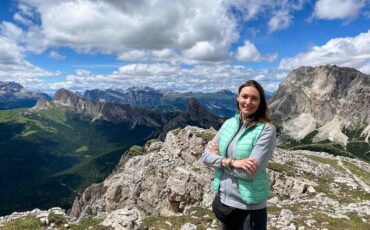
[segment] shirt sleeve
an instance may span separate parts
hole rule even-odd
[[[201,158],[204,164],[209,167],[217,168],[221,168],[221,161],[225,158],[217,154],[215,154],[208,150],[207,146],[204,150]],[[220,132],[219,130],[213,139],[213,141],[219,143]]]
[[[224,172],[230,175],[240,178],[248,180],[252,180],[260,173],[262,169],[266,168],[268,162],[272,157],[273,152],[276,144],[276,130],[274,126],[267,124],[263,130],[252,151],[249,158],[255,158],[257,165],[256,173],[252,174],[247,172],[242,169],[228,168],[224,168]]]

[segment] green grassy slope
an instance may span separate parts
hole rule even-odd
[[[141,143],[153,133],[153,128],[142,126],[136,126],[132,128],[129,124],[108,122],[99,120],[91,123],[91,119],[82,115],[69,113],[57,108],[52,108],[35,113],[30,113],[26,109],[8,110],[0,111],[0,182],[1,186],[0,193],[0,216],[15,211],[26,210],[34,208],[47,208],[53,206],[70,207],[75,196],[92,183],[102,181],[111,171],[127,148],[134,144]]]
[[[291,139],[284,142],[280,147],[294,150],[298,149],[330,153],[334,155],[337,155],[349,157],[356,157],[365,161],[370,162],[370,141],[366,142],[365,137],[360,135],[362,131],[367,124],[361,128],[360,128],[355,131],[343,130],[342,132],[349,137],[348,141],[347,146],[343,146],[338,144],[333,143],[328,140],[317,143],[313,143],[312,139],[318,132],[316,130],[308,134],[303,140],[297,141]]]

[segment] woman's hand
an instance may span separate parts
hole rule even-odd
[[[252,158],[247,158],[239,160],[234,160],[232,166],[235,168],[240,168],[251,174],[254,174],[256,172],[257,166],[256,159]]]
[[[207,148],[211,153],[219,155],[219,146],[217,142],[215,141],[209,141],[207,145]]]

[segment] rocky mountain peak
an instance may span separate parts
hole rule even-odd
[[[340,67],[333,65],[325,65],[327,66],[311,67],[301,67],[292,71],[288,76],[282,85],[283,86],[292,86],[295,88],[300,88],[307,92],[311,91],[311,96],[316,96],[316,98],[325,97],[323,98],[337,97],[337,96],[341,97],[345,96],[352,87],[356,87],[360,84],[369,84],[369,77],[355,69],[351,68],[344,67]],[[308,90],[308,88],[312,90]]]
[[[187,126],[187,125],[191,125],[203,128],[209,128],[214,127],[212,128],[218,129],[221,125],[221,121],[215,116],[209,112],[199,103],[197,99],[193,98],[190,98],[187,105],[187,110],[168,122],[164,127],[162,132],[159,138],[163,140],[168,131],[178,128],[183,128]]]
[[[49,100],[50,98],[51,97],[46,94],[35,91],[28,90],[22,86],[22,85],[15,82],[1,82],[0,80],[0,99],[1,103],[0,106],[0,110],[5,109],[13,109],[18,108],[31,107],[35,105],[37,101],[37,100],[42,99]]]
[[[15,82],[1,82],[0,80],[0,91],[10,92],[13,93],[18,92],[23,89],[23,86]]]
[[[53,101],[57,103],[63,104],[67,104],[77,102],[77,101],[82,99],[79,95],[75,94],[72,92],[66,89],[62,88],[62,89],[57,90],[53,98]]]
[[[200,115],[200,116],[205,114],[209,113],[198,101],[196,98],[193,97],[189,99],[187,107],[187,112],[190,113]]]
[[[271,100],[269,106],[271,115],[277,124],[282,124],[284,133],[294,139],[302,139],[308,134],[319,128],[316,141],[328,139],[346,146],[348,139],[342,132],[343,128],[354,130],[370,124],[370,77],[352,68],[341,67],[328,65],[316,67],[302,67],[295,70],[290,73],[284,82],[280,84],[278,89]],[[370,136],[369,127],[364,135]]]

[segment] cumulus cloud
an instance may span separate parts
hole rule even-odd
[[[349,19],[357,17],[359,15],[360,11],[365,5],[365,0],[318,0],[315,5],[314,16],[315,18],[322,19],[332,20],[335,19]]]
[[[0,36],[0,81],[15,81],[21,83],[35,83],[42,81],[38,79],[39,77],[54,76],[59,73],[54,73],[46,71],[38,67],[33,65],[24,59],[24,49],[20,47],[14,42],[6,37]]]
[[[245,41],[243,46],[239,47],[238,46],[236,57],[239,61],[253,62],[266,61],[274,61],[277,57],[277,53],[271,54],[261,55],[253,43],[247,40],[248,41]]]
[[[308,0],[288,0],[282,1],[270,0],[264,1],[242,0],[218,0],[186,1],[149,0],[131,1],[101,0],[69,0],[65,1],[45,0],[19,0],[18,12],[13,17],[15,21],[21,24],[22,37],[18,36],[17,40],[25,44],[25,48],[34,52],[42,52],[48,48],[59,47],[69,47],[79,52],[112,54],[117,55],[120,60],[131,61],[162,60],[167,61],[169,57],[176,57],[177,61],[188,63],[195,61],[223,61],[230,59],[230,48],[239,38],[239,23],[255,19],[262,15],[271,17],[268,26],[270,32],[288,28],[292,23],[292,12],[300,10]],[[240,16],[231,12],[240,12]]]
[[[264,86],[266,90],[271,92],[276,90],[281,80],[281,75],[287,76],[286,71],[278,70],[269,70],[259,71],[241,66],[229,65],[197,65],[185,68],[179,65],[160,63],[154,64],[130,64],[122,66],[116,71],[110,74],[104,75],[98,74],[94,74],[87,70],[79,70],[74,74],[68,76],[65,82],[50,83],[49,87],[55,90],[63,87],[75,91],[82,91],[93,88],[120,88],[125,89],[134,86],[149,86],[158,89],[171,89],[180,92],[194,91],[205,92],[214,92],[219,90],[226,89],[236,92],[238,86],[247,80],[252,79],[256,79]]]
[[[62,61],[60,60],[65,60],[66,58],[66,57],[53,50],[49,52],[48,56],[53,59],[55,60]]]
[[[26,19],[32,15],[42,23],[34,23],[22,36],[29,41],[28,46],[33,50],[45,49],[51,46],[65,46],[70,47],[80,52],[98,52],[112,54],[117,54],[120,58],[125,60],[133,54],[143,52],[150,57],[166,57],[172,53],[182,54],[188,59],[207,61],[221,60],[226,58],[231,44],[238,39],[237,20],[228,12],[233,0],[176,1],[154,0],[129,1],[101,0],[57,1],[51,0],[21,0],[22,10],[14,16],[21,23],[26,23]],[[40,40],[42,35],[44,42],[35,45],[35,40]]]
[[[340,66],[344,66],[353,67],[357,69],[362,69],[366,71],[369,70],[367,66],[369,62],[370,58],[370,30],[365,33],[361,33],[354,37],[337,38],[329,40],[327,43],[321,46],[314,46],[307,51],[308,52],[301,53],[293,57],[287,58],[282,59],[279,65],[279,69],[293,69],[304,65],[315,66],[329,64],[334,64]]]

